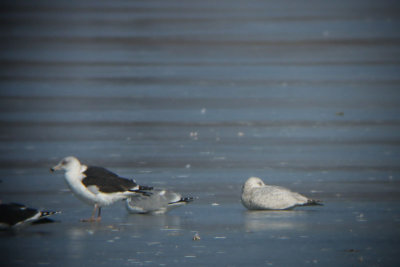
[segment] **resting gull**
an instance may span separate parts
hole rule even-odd
[[[165,190],[154,192],[151,196],[145,197],[146,196],[131,197],[126,200],[126,207],[129,212],[135,214],[163,214],[174,208],[179,207],[193,201],[193,197],[183,197],[179,194],[174,192]]]
[[[293,208],[299,206],[322,205],[320,201],[316,200],[310,199],[298,193],[290,191],[290,190],[283,187],[267,185],[259,178],[255,177],[250,177],[245,183],[242,189],[242,194],[241,199],[242,203],[247,209],[252,210],[284,210]]]
[[[87,221],[92,222],[101,220],[101,207],[112,204],[117,201],[122,200],[134,195],[150,195],[149,190],[152,190],[152,187],[138,185],[134,180],[120,177],[116,174],[102,167],[90,166],[83,165],[76,157],[70,156],[60,161],[57,165],[51,168],[51,171],[65,170],[65,179],[67,184],[77,198],[90,205],[94,205],[94,209],[91,218],[81,221]],[[97,218],[95,219],[96,210],[98,210]]]
[[[47,222],[49,221],[44,220],[49,216],[60,212],[48,211],[42,211],[32,208],[30,208],[22,204],[16,203],[5,203],[0,205],[0,228],[5,229],[15,228],[19,228],[33,223]]]

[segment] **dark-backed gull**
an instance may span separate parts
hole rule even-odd
[[[278,186],[266,185],[260,178],[254,177],[250,177],[245,183],[242,188],[241,202],[247,209],[252,210],[284,210],[293,208],[297,206],[323,205],[320,201],[316,200],[310,199],[298,193],[290,191],[290,190],[283,187]]]
[[[16,203],[5,203],[0,205],[0,228],[5,229],[14,228],[18,228],[34,223],[40,223],[41,221],[46,222],[45,218],[51,215],[55,214],[60,212],[48,211],[42,211],[32,208],[30,208],[22,204]]]
[[[130,196],[137,195],[150,195],[149,190],[152,190],[152,187],[138,185],[134,180],[120,177],[116,174],[102,167],[90,166],[83,165],[76,157],[71,156],[63,159],[55,166],[51,168],[51,171],[65,170],[65,179],[67,184],[77,198],[91,205],[95,205],[91,218],[82,221],[101,221],[101,207],[109,205],[119,200],[123,200]],[[95,219],[96,210],[98,210],[97,218]]]
[[[126,199],[126,207],[129,212],[135,214],[163,214],[174,208],[179,207],[193,201],[193,197],[183,197],[179,194],[174,192],[165,190],[157,191],[152,193],[152,195],[147,197],[145,196],[131,197]]]

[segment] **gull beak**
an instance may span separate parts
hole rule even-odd
[[[61,166],[62,168],[61,164],[57,164],[59,165],[54,166],[51,168],[50,169],[51,172],[54,172],[58,170],[61,170]]]

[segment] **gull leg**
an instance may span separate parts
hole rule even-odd
[[[101,208],[99,205],[98,210],[98,214],[96,220],[97,221],[99,221],[97,222],[101,221]]]
[[[88,219],[81,219],[81,222],[94,222],[95,220],[95,215],[96,211],[99,207],[98,204],[95,204],[94,207],[92,214],[92,216]]]

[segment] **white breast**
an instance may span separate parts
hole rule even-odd
[[[85,202],[91,205],[93,205],[97,202],[97,198],[95,194],[94,194],[85,187],[81,181],[83,177],[82,173],[72,172],[70,171],[65,173],[65,180],[68,186],[75,195],[76,197]]]

